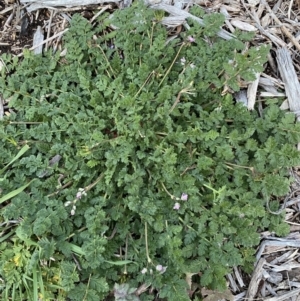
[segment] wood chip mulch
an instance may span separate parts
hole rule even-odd
[[[169,17],[164,18],[161,22],[176,32],[180,31],[186,17],[193,17],[189,12],[189,6],[194,5],[200,5],[207,13],[220,12],[226,16],[226,24],[220,33],[221,38],[230,39],[234,33],[236,29],[256,32],[252,45],[270,44],[272,48],[264,72],[257,75],[256,81],[246,84],[236,98],[240,98],[248,106],[249,110],[253,109],[255,103],[260,107],[265,98],[279,98],[284,99],[281,108],[295,113],[300,118],[300,0],[279,0],[275,1],[257,0],[189,0],[147,0],[148,4],[155,9],[160,9],[169,13]],[[289,171],[295,180],[290,189],[290,193],[282,202],[282,208],[286,213],[286,221],[290,226],[290,234],[284,238],[278,238],[272,233],[267,232],[261,233],[261,242],[257,249],[255,269],[252,275],[245,275],[237,266],[228,277],[228,291],[222,294],[204,289],[202,291],[203,296],[211,296],[210,300],[233,300],[300,301],[300,167],[295,167]],[[42,1],[26,0],[5,0],[0,2],[0,54],[6,53],[21,56],[24,48],[31,49],[37,53],[49,49],[54,51],[63,50],[62,37],[67,30],[73,14],[79,12],[91,22],[99,15],[106,11],[111,13],[116,9],[120,9],[131,5],[132,0],[114,1],[90,0],[46,0]],[[4,111],[1,105],[6,103],[0,99],[0,118]]]

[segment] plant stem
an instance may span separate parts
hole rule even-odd
[[[151,263],[152,261],[150,257],[149,256],[148,244],[147,233],[147,222],[145,222],[145,238],[146,254],[148,263]]]
[[[179,49],[179,50],[176,55],[170,66],[165,75],[159,84],[159,88],[163,82],[168,74],[169,74],[170,71],[178,57],[179,54],[183,47],[186,43],[182,43],[182,44]]]

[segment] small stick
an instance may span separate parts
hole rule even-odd
[[[38,47],[58,37],[64,34],[65,33],[70,29],[68,28],[66,28],[66,29],[54,35],[48,39],[47,39],[40,43],[30,48],[29,49],[29,50],[33,50]],[[21,53],[16,56],[21,57],[24,55],[24,54],[25,53]]]
[[[51,28],[51,26],[53,18],[53,12],[55,11],[51,10],[49,22],[48,26],[47,35],[47,41],[45,47],[45,51],[49,50],[48,49],[48,44],[50,36]]]

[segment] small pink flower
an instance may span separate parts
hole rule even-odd
[[[182,193],[181,198],[182,201],[187,201],[188,199],[188,194],[184,193]]]
[[[76,199],[80,199],[83,197],[81,196],[86,196],[86,193],[84,189],[83,188],[79,188],[77,194],[76,195]]]
[[[166,271],[167,267],[168,266],[165,267],[161,265],[157,265],[156,268],[157,271],[161,273],[159,274],[162,274]]]
[[[179,210],[180,209],[180,205],[177,201],[174,205],[173,209],[175,210]]]
[[[188,42],[192,43],[195,42],[195,38],[191,37],[193,36],[188,36],[187,38]]]

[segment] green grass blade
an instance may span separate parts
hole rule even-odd
[[[0,237],[0,243],[1,243],[7,239],[8,238],[15,233],[15,229],[13,229],[13,230],[4,235],[5,236]]]
[[[14,301],[15,299],[15,294],[16,288],[15,290],[15,285],[13,285],[12,292],[11,300]]]
[[[38,301],[38,288],[37,273],[36,268],[35,266],[32,270],[33,282],[33,301]]]
[[[0,198],[0,204],[14,197],[20,193],[31,184],[33,180],[30,181],[30,182],[22,186],[15,190],[14,190]]]
[[[0,175],[14,162],[18,159],[28,150],[29,150],[30,147],[27,144],[22,147],[22,148],[14,158],[1,170],[0,171]]]
[[[42,297],[43,300],[45,297],[45,289],[42,276],[41,270],[39,269],[38,277],[38,281],[39,287]]]
[[[69,244],[72,251],[73,252],[76,254],[81,255],[85,255],[85,253],[82,249],[82,248],[74,244],[70,243]]]
[[[23,282],[27,296],[28,301],[29,300],[33,300],[32,297],[32,293],[30,287],[27,282],[27,279],[31,281],[33,280],[25,274],[23,276]]]

